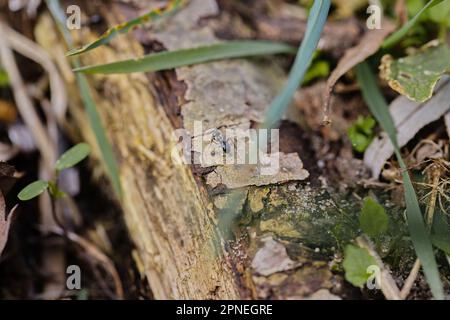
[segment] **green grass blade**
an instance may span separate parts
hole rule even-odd
[[[274,100],[268,110],[263,126],[266,128],[272,128],[277,124],[286,110],[291,100],[294,93],[302,82],[312,60],[313,55],[316,49],[324,26],[327,18],[330,6],[330,0],[315,0],[308,18],[307,29],[304,37],[299,49],[293,66],[287,83],[279,95]]]
[[[415,191],[406,166],[403,160],[398,146],[396,129],[394,123],[390,114],[388,106],[377,85],[376,80],[368,64],[364,62],[360,64],[356,67],[357,78],[361,88],[364,99],[369,108],[380,124],[383,129],[389,136],[394,147],[395,153],[401,168],[405,192],[405,196],[407,211],[407,221],[412,241],[426,277],[434,297],[437,299],[444,299],[443,289],[431,242],[423,217],[415,192]]]
[[[139,59],[132,59],[106,64],[78,68],[73,71],[90,74],[99,73],[105,74],[120,73],[145,72],[151,72],[164,70],[217,60],[242,57],[295,52],[295,49],[288,45],[280,43],[265,41],[230,41],[211,45],[173,51],[168,51],[147,55]]]
[[[433,6],[438,4],[445,0],[430,0],[418,13],[401,28],[397,31],[384,40],[384,41],[381,47],[384,49],[390,48],[396,44],[407,34],[409,30],[411,30],[417,22],[421,15],[429,8]]]
[[[188,2],[185,0],[173,0],[163,9],[156,9],[152,10],[147,13],[136,18],[111,28],[108,30],[96,40],[80,48],[70,50],[67,54],[68,56],[72,56],[84,53],[94,49],[102,45],[108,44],[111,40],[117,36],[117,35],[126,33],[136,26],[168,16],[178,11],[181,7]]]
[[[114,189],[119,197],[121,198],[122,193],[118,169],[114,153],[105,132],[93,98],[91,94],[88,82],[85,76],[81,74],[76,74],[77,81],[88,118],[90,122],[90,125],[95,135],[101,154]]]
[[[92,129],[96,138],[97,143],[100,150],[102,159],[106,165],[106,169],[114,189],[119,199],[121,198],[122,192],[116,159],[103,127],[86,78],[83,74],[76,74],[76,79],[88,118]],[[46,0],[47,5],[55,20],[67,44],[71,47],[73,41],[69,31],[65,28],[65,15],[59,4],[59,0]],[[73,62],[74,67],[79,67],[79,60],[75,58]]]

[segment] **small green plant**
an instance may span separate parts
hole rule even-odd
[[[60,172],[65,169],[70,168],[74,166],[83,160],[89,155],[91,150],[89,145],[85,143],[81,143],[76,145],[64,153],[57,161],[55,165],[55,175],[53,181],[47,181],[39,180],[32,183],[27,186],[18,194],[18,198],[23,201],[27,201],[32,199],[40,195],[47,190],[53,198],[57,199],[65,196],[65,193],[58,188],[58,183],[57,183]]]
[[[439,35],[441,40],[445,41],[446,30],[450,25],[450,0],[446,0],[444,1],[438,2],[421,15],[418,21],[419,23],[413,28],[426,28],[427,26],[422,24],[425,23],[430,22],[438,25],[439,29]],[[413,16],[417,14],[425,5],[425,0],[407,0],[407,9],[409,16]]]
[[[371,255],[367,249],[350,244],[345,247],[343,266],[345,273],[345,279],[357,287],[362,287],[367,281],[372,274],[368,272],[368,268],[373,265],[377,265],[376,259]],[[372,238],[376,238],[387,231],[389,222],[388,216],[383,206],[370,197],[366,197],[363,202],[359,219],[360,227],[364,233]]]
[[[372,274],[368,272],[368,268],[373,265],[377,265],[375,258],[371,256],[367,249],[361,248],[357,246],[353,245],[347,245],[344,251],[344,256],[343,267],[345,271],[345,276],[346,280],[355,286],[361,288],[367,281]]]
[[[359,116],[355,123],[348,129],[348,136],[351,142],[354,149],[355,150],[360,153],[364,152],[370,144],[374,138],[374,134],[373,130],[376,124],[376,122],[374,118],[370,116],[367,117]]]
[[[310,67],[306,73],[304,77],[302,85],[307,85],[317,79],[328,77],[330,73],[330,63],[325,59],[320,56],[320,51],[316,51],[313,57],[313,60]]]
[[[425,14],[429,8],[432,8],[437,5],[444,1],[449,1],[447,0],[430,0],[419,10],[415,16],[411,19],[401,28],[384,40],[382,47],[384,49],[388,49],[396,45],[400,41],[402,40],[405,35],[417,25],[421,18],[423,19],[423,14]]]
[[[374,238],[379,236],[383,233],[387,231],[388,227],[389,220],[384,207],[377,202],[373,199],[367,196],[364,201],[359,220],[360,226],[364,233]]]
[[[107,173],[118,198],[121,199],[122,195],[122,190],[119,176],[117,163],[111,144],[108,139],[103,125],[86,76],[80,73],[76,73],[76,80],[85,109],[86,114],[89,120],[90,126],[96,139],[97,145],[106,168]],[[66,43],[69,47],[73,47],[74,40],[66,26],[66,15],[58,0],[46,0],[46,3],[56,23],[58,28]],[[80,67],[80,62],[77,57],[73,57],[71,62],[72,66],[76,68]]]

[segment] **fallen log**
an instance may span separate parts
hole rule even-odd
[[[181,68],[168,72],[89,76],[92,91],[106,131],[115,151],[119,166],[123,197],[121,201],[124,217],[155,298],[162,299],[246,299],[339,298],[348,295],[341,273],[333,271],[329,262],[334,259],[336,248],[352,236],[340,204],[324,190],[315,186],[314,159],[308,152],[308,141],[302,140],[302,131],[294,121],[283,123],[280,133],[280,172],[268,180],[253,175],[255,167],[194,164],[177,166],[173,160],[177,140],[173,138],[178,128],[194,133],[195,121],[202,121],[205,131],[249,129],[262,122],[265,110],[286,78],[285,73],[277,61],[268,58],[216,62]],[[192,0],[189,5],[174,16],[155,25],[119,37],[111,43],[82,56],[83,66],[139,57],[156,48],[172,50],[219,42],[211,26],[220,10],[215,0]],[[94,158],[100,159],[95,140],[82,106],[73,76],[63,55],[66,50],[50,15],[43,12],[35,30],[37,41],[50,52],[62,71],[69,89],[71,122],[76,124],[80,137],[94,147]],[[102,4],[83,6],[85,15],[94,10],[104,18],[108,28],[137,15],[136,9],[125,3]],[[82,44],[99,37],[97,29],[86,26],[73,33]],[[221,227],[230,197],[234,200],[230,235]]]

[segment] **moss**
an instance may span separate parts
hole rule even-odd
[[[353,220],[348,213],[340,209],[339,206],[325,190],[294,184],[289,184],[272,188],[264,209],[259,212],[259,216],[256,223],[261,233],[272,233],[280,238],[300,243],[309,247],[314,250],[318,248],[325,251],[337,246],[341,242],[347,241],[349,237],[357,234],[357,225],[348,222]]]
[[[264,202],[266,198],[270,191],[270,188],[266,187],[261,187],[263,188],[252,188],[249,192],[248,196],[249,206],[250,210],[254,213],[258,213],[264,209],[265,204]]]
[[[358,219],[362,204],[353,196],[348,198],[344,195],[333,194],[321,188],[314,188],[301,183],[289,183],[282,185],[275,185],[268,187],[252,187],[233,197],[233,193],[226,195],[216,196],[214,202],[219,211],[219,222],[221,226],[228,226],[232,233],[245,233],[248,227],[255,231],[255,239],[260,239],[269,234],[285,242],[289,253],[293,253],[293,259],[328,260],[334,259],[336,254],[342,254],[343,248],[360,234]],[[404,221],[403,209],[395,206],[389,202],[388,194],[383,193],[375,195],[386,208],[390,218],[388,232],[378,239],[373,239],[380,255],[384,261],[400,274],[407,273],[415,259],[414,250],[409,239],[407,227]],[[236,198],[230,212],[223,213],[230,197]],[[232,223],[227,219],[234,216]]]

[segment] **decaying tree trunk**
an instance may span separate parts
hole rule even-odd
[[[326,191],[310,186],[307,171],[311,169],[300,160],[306,153],[306,143],[301,140],[301,130],[294,124],[284,124],[281,133],[281,172],[270,179],[263,179],[237,166],[201,168],[197,165],[175,165],[171,159],[174,145],[173,132],[181,127],[192,132],[195,120],[203,120],[204,129],[221,128],[247,128],[262,121],[264,112],[285,79],[283,70],[271,59],[223,61],[181,68],[173,72],[88,76],[96,103],[119,163],[123,197],[122,202],[124,217],[145,270],[145,274],[156,298],[185,299],[290,298],[344,296],[342,275],[331,272],[330,262],[334,254],[334,245],[339,245],[340,237],[347,232],[342,211]],[[148,29],[144,28],[118,38],[110,45],[101,47],[81,57],[84,65],[104,63],[143,56],[149,48],[163,47],[169,51],[218,41],[211,27],[219,10],[214,0],[195,0],[175,16]],[[63,55],[65,49],[49,14],[43,13],[36,28],[36,40],[50,52],[64,74],[70,90],[70,112],[72,119],[81,130],[82,138],[95,147],[95,140],[82,106],[73,76]],[[95,8],[105,19],[108,26],[115,25],[138,13],[127,4],[107,4]],[[232,225],[232,237],[225,235],[220,225],[222,210],[227,199],[239,190],[239,200],[235,202],[236,216]],[[99,33],[86,26],[74,33],[82,44],[97,38]]]

